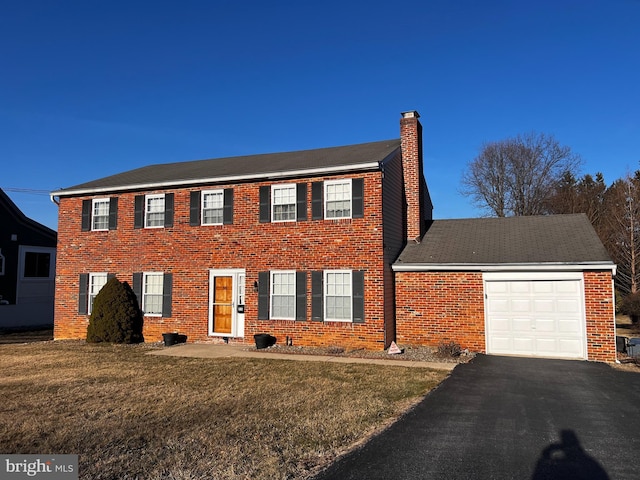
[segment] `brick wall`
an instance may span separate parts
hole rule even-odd
[[[271,333],[283,341],[287,335],[298,345],[334,345],[375,349],[384,348],[384,281],[381,173],[377,171],[353,175],[328,177],[324,180],[339,178],[364,178],[365,218],[338,220],[311,220],[311,182],[321,180],[317,178],[297,179],[291,183],[309,182],[307,193],[308,221],[281,223],[259,223],[259,186],[272,183],[250,183],[218,186],[214,188],[234,187],[234,217],[232,225],[189,226],[189,189],[118,194],[118,228],[110,231],[81,231],[82,200],[91,197],[61,197],[59,209],[58,261],[56,275],[55,338],[85,338],[88,316],[78,314],[79,273],[108,272],[131,284],[134,272],[153,271],[173,274],[173,295],[171,318],[145,317],[144,333],[146,341],[160,341],[162,332],[177,331],[188,336],[189,341],[222,341],[208,336],[209,269],[246,268],[246,296],[244,341],[252,344],[254,333]],[[252,287],[260,272],[278,269],[306,271],[332,269],[365,270],[365,322],[361,324],[311,321],[311,280],[308,274],[307,321],[257,320],[257,294]],[[142,193],[174,193],[174,227],[134,230],[134,195]]]
[[[612,362],[616,361],[615,338],[615,321],[612,279],[611,272],[604,271],[586,271],[584,274],[587,334],[588,360]]]
[[[483,282],[481,273],[437,272],[396,272],[396,334],[398,342],[402,344],[435,346],[452,341],[457,343],[463,348],[476,352],[485,352]]]

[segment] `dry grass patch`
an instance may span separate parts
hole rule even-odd
[[[447,374],[439,371],[390,366],[304,362],[252,359],[194,359],[146,355],[149,346],[88,345],[83,342],[46,342],[24,345],[0,345],[0,451],[7,453],[79,454],[81,479],[284,479],[308,477],[334,458],[394,419],[440,382]]]

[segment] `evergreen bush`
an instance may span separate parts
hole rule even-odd
[[[100,342],[119,343],[139,343],[144,341],[142,333],[143,321],[143,314],[139,307],[137,299],[133,291],[127,282],[121,282],[113,276],[103,287],[95,297],[87,331],[87,342],[96,343]]]

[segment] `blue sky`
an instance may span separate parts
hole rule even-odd
[[[473,1],[469,0],[377,1],[280,1],[6,0],[0,4],[0,184],[27,216],[56,229],[57,208],[42,191],[48,192],[148,164],[325,147],[398,138],[400,111],[418,110],[424,129],[425,173],[435,207],[434,218],[461,218],[481,215],[468,198],[459,195],[460,178],[468,162],[477,155],[482,143],[533,131],[550,134],[584,158],[582,173],[603,172],[608,183],[640,168],[640,0]]]

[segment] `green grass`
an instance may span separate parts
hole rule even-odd
[[[78,454],[82,479],[278,479],[307,478],[336,458],[394,420],[448,375],[439,371],[403,367],[234,358],[216,359],[195,359],[145,355],[149,346],[90,345],[83,342],[41,342],[23,345],[0,345],[0,451],[5,453]]]

